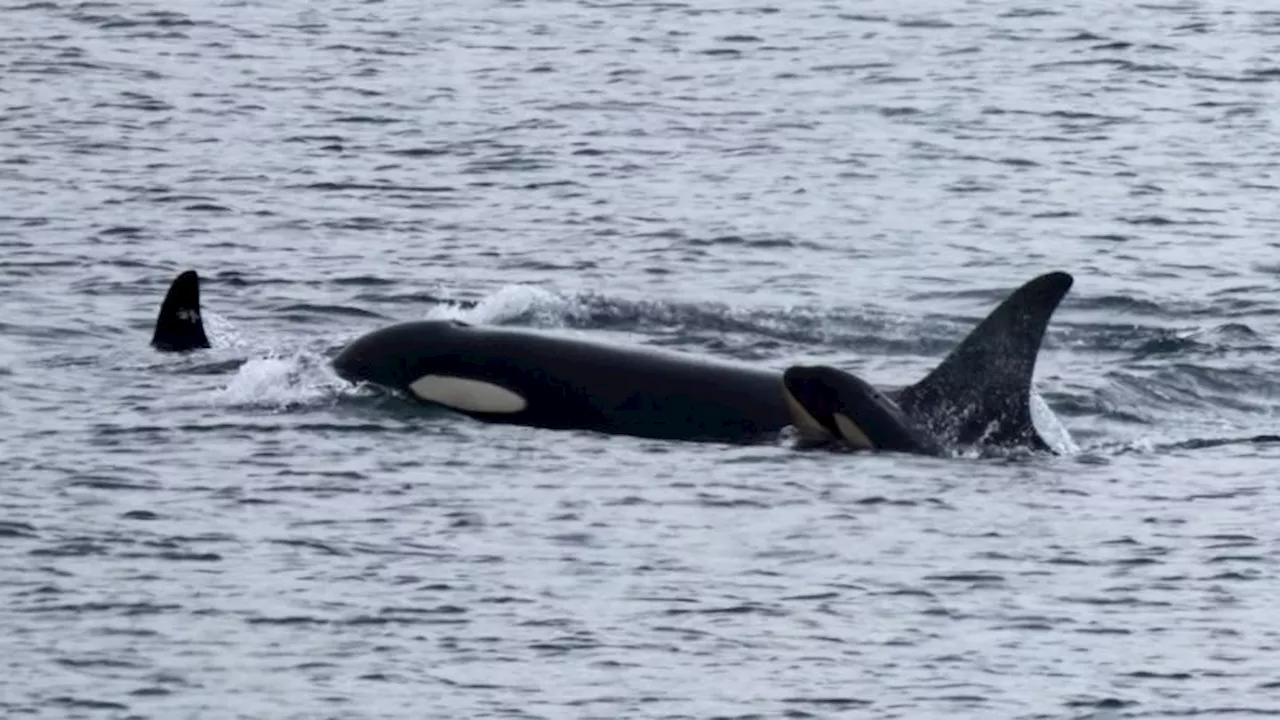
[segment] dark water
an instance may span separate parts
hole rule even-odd
[[[1279,713],[1277,417],[1280,16],[1269,3],[797,3],[383,2],[337,5],[39,2],[4,6],[0,29],[0,714],[10,718],[1245,717]],[[438,316],[542,327],[780,367],[803,359],[837,363],[887,385],[919,377],[1012,287],[1052,268],[1072,271],[1078,282],[1050,328],[1036,387],[1079,449],[1066,457],[986,460],[797,453],[784,444],[735,448],[490,426],[426,416],[344,387],[326,367],[326,352],[357,334],[394,320]],[[173,274],[199,268],[216,349],[197,358],[160,357],[146,347],[158,301]]]

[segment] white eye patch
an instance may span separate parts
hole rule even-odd
[[[443,375],[426,375],[410,384],[409,389],[421,399],[466,412],[508,414],[520,412],[528,406],[523,396],[497,385],[479,380]]]

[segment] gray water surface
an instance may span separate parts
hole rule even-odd
[[[1277,443],[1277,389],[1280,16],[1268,3],[816,3],[372,2],[368,4],[32,2],[0,10],[0,714],[44,718],[370,718],[1245,717],[1280,714]],[[942,459],[796,452],[785,442],[729,447],[484,425],[422,411],[342,384],[326,366],[334,347],[393,321],[438,316],[538,328],[779,368],[795,362],[830,362],[887,385],[918,379],[1016,285],[1056,268],[1077,278],[1053,323],[1037,368],[1037,390],[1078,447],[1067,456]],[[184,268],[200,270],[212,351],[164,357],[146,346],[166,284]]]

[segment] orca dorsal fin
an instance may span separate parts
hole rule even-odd
[[[1052,272],[1035,278],[1014,291],[995,309],[927,376],[915,384],[901,390],[897,399],[904,412],[928,428],[939,440],[958,445],[978,444],[1001,447],[1030,447],[1041,450],[1050,449],[1033,426],[1030,405],[1031,383],[1038,355],[1050,318],[1073,284],[1073,277],[1065,272]]]
[[[166,352],[183,352],[211,347],[201,319],[199,278],[195,270],[187,270],[177,276],[171,285],[160,308],[151,345],[158,350]]]

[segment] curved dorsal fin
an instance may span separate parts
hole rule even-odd
[[[1016,290],[995,309],[926,377],[901,391],[897,399],[902,409],[910,416],[928,427],[936,436],[949,442],[965,445],[976,443],[1003,447],[1028,446],[1044,450],[1050,449],[1034,428],[1029,404],[1032,378],[1043,337],[1052,314],[1073,284],[1073,277],[1065,272],[1053,272],[1035,278]]]
[[[166,352],[183,352],[211,347],[203,326],[200,309],[199,277],[193,269],[179,274],[171,285],[160,308],[151,345],[158,350]]]

